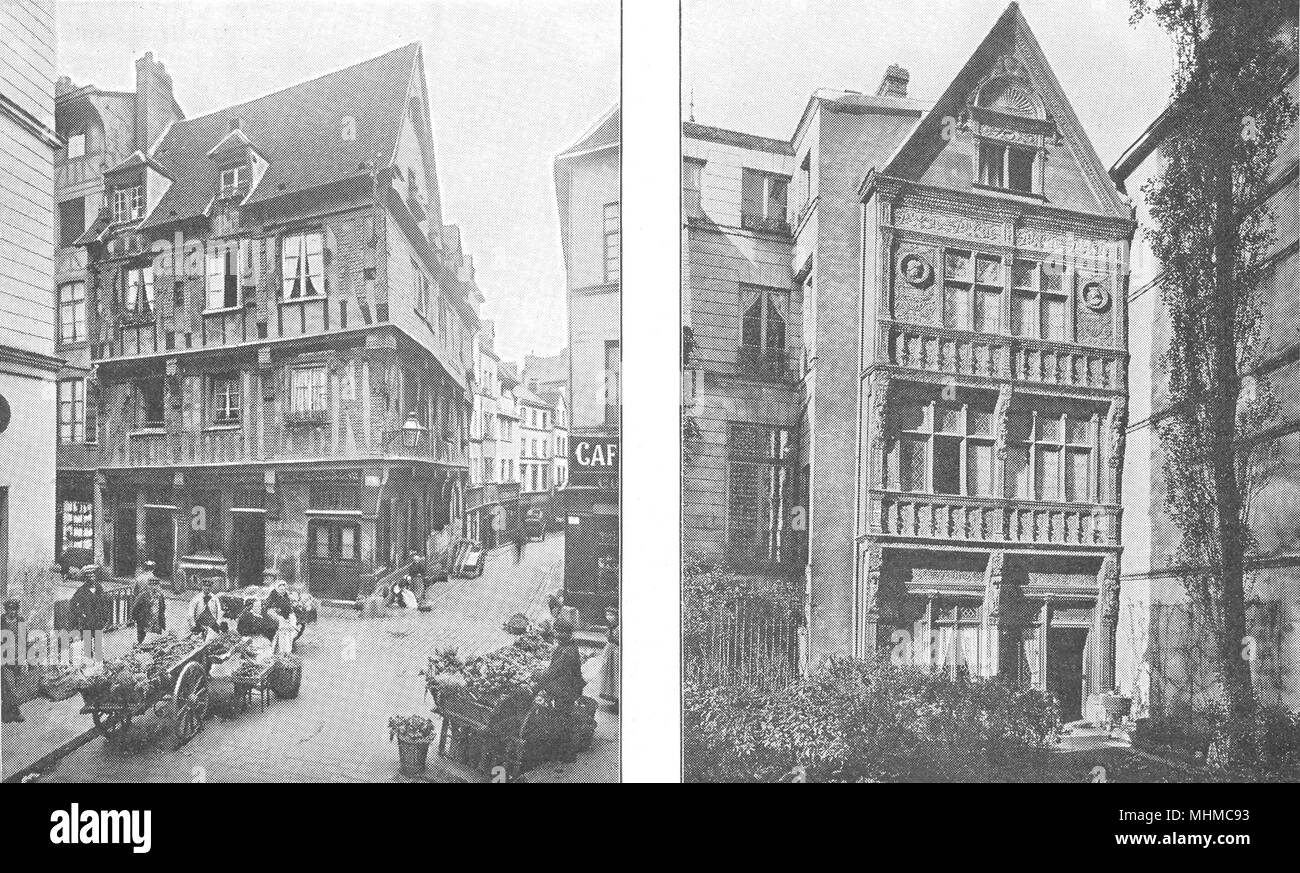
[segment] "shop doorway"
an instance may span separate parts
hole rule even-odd
[[[154,573],[161,579],[170,580],[174,562],[175,526],[173,510],[166,508],[145,508],[145,559],[155,561]]]
[[[1051,628],[1048,635],[1049,640],[1047,690],[1055,696],[1059,703],[1063,722],[1068,723],[1082,718],[1085,654],[1089,631],[1085,628]]]
[[[136,508],[134,503],[117,504],[113,529],[113,575],[120,578],[133,578],[137,571],[136,536]]]
[[[354,601],[358,595],[361,568],[359,526],[356,522],[333,520],[315,520],[310,523],[307,564],[309,590],[314,596],[324,599]]]
[[[238,587],[257,585],[261,584],[262,574],[266,566],[265,549],[265,526],[263,513],[259,511],[245,512],[235,510],[232,514],[232,538],[230,575]]]

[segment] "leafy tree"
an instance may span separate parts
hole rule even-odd
[[[1250,665],[1241,652],[1247,631],[1247,566],[1253,546],[1249,523],[1250,499],[1277,460],[1278,444],[1264,436],[1280,407],[1267,381],[1256,371],[1269,343],[1258,294],[1275,225],[1265,204],[1273,161],[1297,113],[1282,87],[1294,64],[1295,4],[1286,0],[1130,0],[1134,22],[1151,14],[1172,39],[1177,57],[1169,132],[1161,143],[1163,167],[1144,189],[1155,225],[1145,231],[1161,267],[1160,294],[1170,320],[1169,346],[1161,362],[1168,375],[1170,414],[1158,427],[1166,458],[1163,468],[1167,510],[1183,535],[1174,557],[1192,607],[1200,612],[1212,634],[1225,705],[1234,723],[1248,725],[1254,706]],[[1231,755],[1249,757],[1250,731],[1244,728],[1229,741]]]

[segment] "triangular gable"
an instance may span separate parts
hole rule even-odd
[[[149,165],[149,161],[140,150],[136,150],[126,158],[108,170],[104,171],[106,175],[109,175],[129,169]]]
[[[254,146],[242,129],[237,128],[232,130],[216,145],[207,153],[207,157],[216,159],[225,153],[231,151],[242,153],[247,149],[251,149],[261,155],[260,151]]]
[[[409,183],[409,170],[415,167],[421,193],[427,201],[429,216],[436,228],[441,222],[441,204],[431,127],[430,106],[426,83],[422,50],[417,46],[408,83],[401,124],[389,163],[396,168],[400,177]]]
[[[882,175],[950,188],[970,189],[975,179],[975,152],[972,140],[972,104],[985,118],[996,122],[999,115],[1047,139],[1043,192],[1049,205],[1064,209],[1127,219],[1130,213],[1106,172],[1016,2],[1010,4],[935,105],[893,155]]]
[[[621,118],[620,105],[616,103],[612,106],[594,123],[592,127],[567,148],[561,152],[559,156],[590,151],[619,143],[621,136]]]

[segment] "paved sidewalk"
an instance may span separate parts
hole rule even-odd
[[[462,655],[479,655],[514,640],[501,626],[516,611],[535,619],[547,617],[546,598],[562,582],[563,536],[549,536],[545,542],[529,545],[522,563],[515,565],[512,548],[489,555],[484,573],[479,579],[461,579],[435,584],[429,596],[432,612],[391,610],[386,618],[364,620],[352,609],[323,609],[317,623],[310,626],[297,646],[305,665],[299,699],[273,702],[262,712],[257,707],[231,721],[211,718],[198,736],[179,751],[151,748],[127,758],[110,755],[99,737],[67,757],[40,781],[380,782],[409,781],[399,774],[396,745],[388,742],[387,718],[395,714],[429,714],[431,706],[420,671],[435,648],[456,646]],[[593,749],[558,775],[553,764],[529,775],[528,781],[611,781],[617,777],[618,721],[602,708]],[[584,671],[594,680],[600,655],[589,660]],[[429,782],[437,778],[431,749]],[[5,725],[5,767],[8,772],[8,729]]]

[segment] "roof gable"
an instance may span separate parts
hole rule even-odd
[[[979,113],[982,121],[998,126],[1000,122],[1047,137],[1043,189],[1048,204],[1059,208],[1126,219],[1130,213],[1103,167],[1016,2],[1010,4],[947,89],[886,164],[883,175],[951,188],[970,190],[975,179],[971,113]]]
[[[618,144],[621,136],[621,110],[619,104],[615,104],[585,133],[576,141],[558,155],[561,156],[583,152]]]
[[[406,98],[420,48],[416,42],[373,59],[217,112],[175,122],[149,157],[176,181],[142,227],[156,226],[201,215],[217,187],[219,169],[208,155],[231,134],[230,121],[238,119],[240,133],[268,162],[267,171],[247,203],[254,203],[369,174],[373,161],[384,165],[394,153],[405,111]]]

